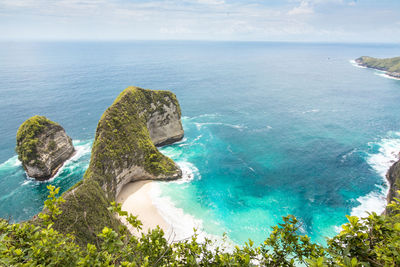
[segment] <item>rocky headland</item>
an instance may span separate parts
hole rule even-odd
[[[103,114],[98,124],[92,150],[90,163],[82,181],[64,193],[63,197],[66,201],[60,206],[62,213],[55,222],[54,228],[63,233],[69,233],[74,232],[78,243],[85,244],[89,242],[96,243],[98,233],[106,226],[116,230],[123,224],[108,209],[111,201],[115,201],[117,196],[123,187],[131,181],[148,180],[169,180],[181,178],[182,173],[179,167],[169,158],[159,152],[156,145],[170,144],[183,138],[183,130],[181,122],[181,112],[179,104],[175,95],[168,91],[162,91],[148,90],[136,87],[128,87],[118,96],[114,102]]]
[[[71,138],[66,133],[64,129],[58,124],[50,120],[43,116],[36,115],[25,121],[19,128],[17,134],[17,143],[16,150],[19,158],[28,176],[40,180],[47,180],[54,176],[59,168],[74,154],[74,149]]]
[[[356,59],[355,60],[355,61],[358,65],[383,71],[385,71],[387,75],[391,76],[392,77],[400,79],[400,57],[388,58],[381,59],[365,56],[363,56]]]

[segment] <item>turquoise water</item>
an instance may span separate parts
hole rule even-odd
[[[179,42],[50,43],[0,43],[0,163],[0,216],[17,221],[28,219],[41,210],[48,183],[56,184],[64,191],[80,180],[88,164],[91,144],[98,119],[120,91],[130,85],[156,89],[170,89],[177,95],[183,111],[184,141],[162,148],[163,153],[169,155],[181,165],[186,174],[185,183],[162,183],[160,197],[167,197],[173,208],[166,211],[173,215],[178,208],[201,222],[204,229],[209,234],[227,233],[231,240],[240,243],[250,238],[260,243],[269,232],[271,226],[279,223],[283,215],[294,214],[302,221],[302,231],[321,243],[327,235],[331,237],[345,220],[345,214],[362,215],[364,211],[382,211],[387,188],[383,175],[400,152],[400,81],[386,78],[380,72],[356,67],[349,61],[362,55],[384,57],[400,55],[400,45],[247,43]],[[15,134],[19,125],[27,118],[35,114],[44,115],[60,123],[74,140],[79,152],[52,181],[41,183],[27,178],[15,155]]]

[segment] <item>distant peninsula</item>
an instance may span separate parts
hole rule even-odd
[[[358,65],[383,71],[385,71],[387,75],[391,76],[392,77],[400,79],[400,57],[386,58],[383,59],[375,58],[367,56],[358,57],[355,61]]]

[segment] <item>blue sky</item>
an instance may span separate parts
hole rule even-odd
[[[249,0],[245,1],[235,0],[69,0],[0,0],[0,39],[7,40],[143,40],[162,39],[209,40],[273,41],[330,42],[400,42],[400,0]]]

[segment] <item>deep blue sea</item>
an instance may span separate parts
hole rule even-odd
[[[47,194],[46,186],[53,183],[64,191],[81,179],[90,159],[90,150],[98,120],[104,111],[121,91],[131,85],[154,89],[168,89],[176,94],[181,104],[185,137],[184,141],[160,149],[179,163],[185,172],[185,181],[177,183],[159,183],[158,197],[168,199],[168,205],[157,206],[173,220],[175,211],[183,212],[201,225],[203,231],[217,236],[225,232],[231,240],[240,244],[250,238],[258,242],[263,241],[273,225],[281,222],[281,217],[290,214],[296,215],[302,224],[301,231],[319,242],[335,234],[341,224],[346,222],[345,214],[364,215],[366,210],[381,212],[385,204],[386,185],[384,174],[400,153],[400,80],[389,79],[380,72],[355,66],[351,60],[363,55],[379,57],[400,56],[400,45],[358,44],[298,44],[294,43],[230,42],[139,41],[135,42],[47,42],[41,43],[0,42],[0,217],[18,221],[28,219],[40,211]],[[20,124],[34,114],[44,115],[62,125],[73,139],[78,152],[64,167],[56,178],[48,182],[37,182],[27,177],[15,154],[15,134]]]

